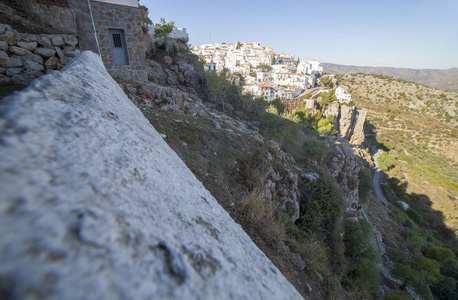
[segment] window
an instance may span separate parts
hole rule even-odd
[[[110,41],[112,49],[112,51],[113,61],[114,65],[129,65],[127,50],[125,37],[124,32],[124,30],[120,29],[109,29]]]

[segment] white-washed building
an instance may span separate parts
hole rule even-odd
[[[351,99],[351,94],[346,91],[341,87],[337,87],[335,93],[335,95],[337,99],[340,103],[348,103],[348,104],[352,102]]]

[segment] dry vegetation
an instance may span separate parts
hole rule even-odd
[[[376,140],[390,151],[390,158],[394,164],[389,171],[390,176],[399,180],[398,185],[406,186],[406,192],[427,195],[432,202],[432,208],[442,214],[447,225],[454,230],[458,230],[458,208],[456,203],[458,186],[458,145],[457,141],[458,127],[458,93],[448,92],[406,81],[378,75],[354,74],[346,74],[339,78],[340,82],[349,87],[352,93],[353,100],[358,107],[363,107],[369,110],[368,119],[367,133],[373,132],[378,134]],[[373,144],[377,143],[372,139]]]

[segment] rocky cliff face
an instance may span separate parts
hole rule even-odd
[[[364,125],[367,112],[365,109],[359,110],[352,106],[341,105],[337,102],[334,102],[327,105],[323,112],[323,115],[326,116],[330,115],[334,117],[335,121],[336,129],[338,129],[340,136],[347,140],[350,144],[355,145],[361,145],[364,141]]]
[[[0,289],[7,299],[17,299],[31,297],[53,299],[83,299],[89,296],[99,299],[147,299],[301,299],[300,295],[243,231],[229,216],[164,141],[106,72],[99,57],[86,51],[62,71],[43,76],[33,82],[28,89],[2,100],[1,107],[0,156],[0,181]]]

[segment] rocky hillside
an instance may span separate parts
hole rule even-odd
[[[120,81],[129,98],[135,103],[196,176],[233,218],[239,223],[255,242],[305,298],[322,299],[339,297],[351,299],[368,299],[402,292],[403,282],[389,275],[393,264],[385,250],[394,247],[407,247],[402,227],[389,207],[384,207],[372,192],[370,169],[372,164],[369,152],[357,146],[352,147],[345,138],[313,135],[313,129],[296,123],[294,114],[280,113],[262,101],[248,97],[242,97],[237,86],[215,74],[203,73],[198,61],[184,51],[174,52],[171,45],[158,45],[148,62],[150,83],[143,85]],[[346,106],[335,107],[336,103],[329,103],[325,113],[334,116],[350,116],[341,126],[354,129],[354,121],[358,119],[354,109]],[[431,290],[422,290],[425,295],[431,295]],[[340,117],[337,117],[336,127],[340,128]],[[381,255],[383,264],[377,267]],[[408,287],[411,296],[416,293]]]
[[[370,124],[367,129],[368,138],[377,134],[377,141],[382,144],[386,151],[390,151],[393,165],[390,169],[391,176],[396,177],[406,188],[408,192],[427,195],[432,202],[432,207],[443,215],[450,228],[458,229],[458,207],[456,207],[458,176],[457,170],[458,156],[457,126],[458,122],[457,112],[458,94],[427,87],[415,83],[398,80],[378,75],[352,74],[340,76],[339,81],[349,87],[352,93],[352,97],[357,106],[366,108],[368,112],[368,120]]]
[[[403,68],[381,67],[373,67],[351,66],[342,65],[327,63],[322,63],[323,66],[327,73],[339,74],[340,75],[348,73],[359,73],[383,75],[414,82],[443,90],[453,91],[458,92],[458,68],[453,68],[445,70],[433,69],[413,69]]]

